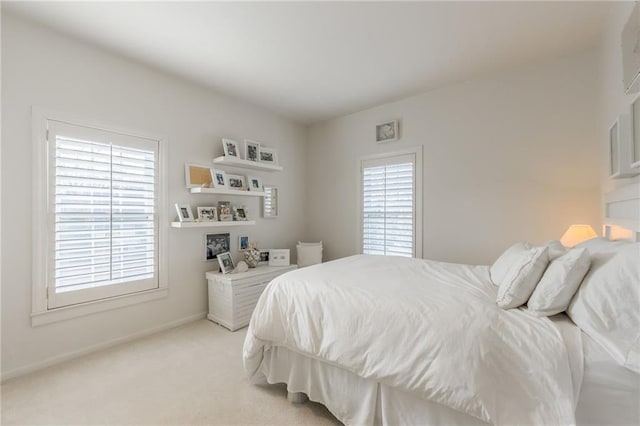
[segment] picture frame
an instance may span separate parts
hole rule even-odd
[[[391,142],[399,140],[399,127],[398,120],[394,120],[376,125],[376,143],[382,143]]]
[[[269,260],[268,262],[269,266],[289,266],[290,262],[290,249],[271,249],[269,252]]]
[[[213,170],[210,166],[206,165],[199,164],[193,163],[185,163],[185,180],[186,188],[204,187],[207,188],[213,187]]]
[[[238,207],[234,206],[233,205],[234,219],[236,221],[247,221],[248,219],[245,207],[243,206]]]
[[[179,221],[182,222],[193,222],[194,220],[193,213],[190,205],[188,204],[182,204],[176,203],[175,206],[178,216]]]
[[[220,266],[220,268],[223,274],[227,274],[232,272],[235,268],[233,260],[230,253],[229,252],[225,252],[218,255],[217,259]]]
[[[259,248],[260,256],[260,261],[257,263],[264,265],[270,264],[269,263],[269,256],[270,250],[260,249]]]
[[[277,218],[279,214],[279,192],[278,188],[273,186],[265,185],[264,188],[264,194],[262,206],[263,218],[269,218],[267,219]]]
[[[230,139],[223,138],[222,140],[224,155],[228,157],[232,157],[241,158],[239,145],[237,141]]]
[[[247,186],[249,191],[258,192],[264,192],[264,186],[261,178],[256,176],[248,176],[247,179]]]
[[[225,172],[217,169],[212,169],[212,177],[213,187],[216,188],[220,189],[224,188],[225,190],[228,186],[227,185],[227,176]]]
[[[260,157],[260,147],[261,147],[260,143],[246,139],[245,140],[245,159],[249,161],[258,162]]]
[[[246,180],[245,176],[232,174],[227,174],[227,187],[231,190],[244,191],[247,189],[246,184]]]
[[[233,217],[231,207],[231,203],[228,201],[219,201],[218,204],[218,210],[219,214],[218,219],[220,221],[232,221]]]
[[[230,251],[230,233],[225,233],[223,234],[205,234],[204,239],[205,250],[204,251],[205,257],[205,261],[212,261],[216,259],[219,254]]]
[[[215,206],[204,206],[202,207],[197,207],[197,217],[198,221],[205,222],[212,222],[218,220],[217,209]]]
[[[249,247],[249,237],[247,236],[239,236],[238,239],[238,250],[241,251],[246,251]]]
[[[263,147],[260,147],[259,156],[260,162],[262,163],[274,165],[278,165],[278,154],[276,149]]]

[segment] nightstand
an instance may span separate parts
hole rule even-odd
[[[209,309],[208,319],[234,331],[248,325],[253,311],[262,292],[270,281],[280,275],[296,269],[297,265],[287,266],[259,266],[242,273],[224,274],[215,271],[207,272]]]

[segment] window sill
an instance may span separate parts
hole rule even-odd
[[[79,317],[132,305],[146,302],[163,298],[168,296],[168,288],[160,288],[106,299],[53,309],[41,312],[33,312],[31,315],[31,326],[35,327],[47,324]]]

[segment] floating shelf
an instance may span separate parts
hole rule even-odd
[[[190,188],[190,192],[194,194],[214,194],[236,196],[247,196],[264,197],[264,191],[247,191],[233,190],[221,188],[210,188],[196,187],[194,188]]]
[[[245,226],[249,226],[257,224],[255,221],[229,221],[223,222],[219,221],[205,222],[197,222],[172,222],[171,225],[174,228],[203,228],[224,227]]]
[[[237,168],[248,169],[269,172],[278,172],[283,170],[283,167],[278,165],[271,165],[227,156],[221,156],[213,159],[213,163],[215,164]]]

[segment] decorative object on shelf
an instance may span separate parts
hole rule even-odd
[[[230,233],[225,233],[223,234],[205,234],[205,260],[210,261],[214,260],[219,254],[230,251]]]
[[[202,165],[191,163],[185,163],[185,174],[186,188],[203,187],[210,188],[208,187],[213,187],[213,169],[206,165]]]
[[[217,208],[212,206],[213,207],[197,207],[197,212],[198,220],[202,222],[218,221],[217,220]]]
[[[212,169],[213,181],[212,180],[213,186],[214,188],[218,188],[219,189],[223,188],[227,189],[227,177],[225,172],[220,170]]]
[[[233,206],[234,218],[235,221],[246,221],[248,220],[246,210],[243,206],[236,207],[238,206]]]
[[[231,221],[234,219],[233,218],[231,210],[231,203],[228,201],[219,201],[218,203],[219,215],[219,221]]]
[[[399,140],[399,129],[398,120],[393,120],[388,122],[387,122],[376,125],[376,142],[381,143],[390,142]]]
[[[245,261],[250,268],[256,268],[261,261],[261,251],[256,247],[255,243],[250,243],[248,249],[244,251],[244,255]]]
[[[228,188],[233,190],[244,191],[246,190],[246,181],[244,176],[240,175],[227,174],[227,176]]]
[[[640,169],[640,96],[637,96],[630,105],[631,137],[631,168]],[[637,173],[640,173],[639,169]]]
[[[220,268],[223,274],[227,274],[232,272],[234,268],[234,265],[233,260],[230,253],[227,252],[219,254],[217,258],[220,266]]]
[[[269,252],[269,263],[268,261],[269,266],[288,266],[290,263],[290,249],[271,249]]]
[[[179,221],[182,222],[190,222],[194,220],[192,211],[190,205],[186,204],[180,204],[176,203],[175,205],[177,212]]]
[[[239,261],[232,273],[240,273],[247,272],[249,268],[249,267],[246,262],[241,260],[242,261]]]
[[[640,169],[635,169],[631,167],[632,152],[631,141],[631,119],[629,114],[620,114],[612,125],[609,130],[609,144],[610,166],[610,177],[615,179],[632,177],[640,173]]]
[[[250,176],[248,176],[248,190],[250,191],[254,191],[263,192],[264,190],[264,186],[260,177]]]
[[[278,196],[278,188],[271,186],[264,186],[263,211],[263,218],[277,218],[279,213],[279,209],[278,205],[279,201]]]
[[[224,154],[225,156],[232,157],[240,158],[240,156],[239,143],[234,140],[224,138],[222,139]]]
[[[268,250],[263,249],[259,249],[260,255],[260,260],[259,264],[263,264],[264,265],[269,264],[270,251]]]
[[[263,147],[261,145],[259,154],[260,162],[267,164],[274,165],[278,165],[278,155],[276,149]]]
[[[238,243],[239,251],[244,251],[248,249],[249,247],[249,237],[247,236],[239,236],[238,239]]]
[[[245,159],[249,161],[258,162],[260,157],[260,143],[253,141],[245,139]]]

